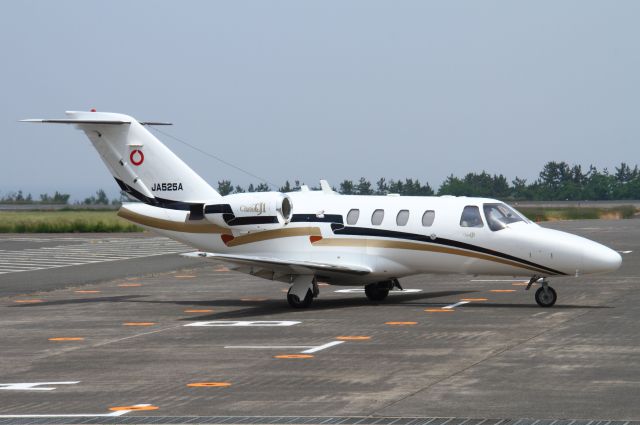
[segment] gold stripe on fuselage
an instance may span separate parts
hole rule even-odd
[[[122,208],[118,211],[117,215],[123,218],[138,224],[158,229],[189,233],[202,233],[219,234],[229,232],[229,229],[210,223],[204,220],[200,220],[197,222],[180,222],[151,217],[137,213],[124,208]]]
[[[232,247],[257,242],[288,237],[305,236],[321,236],[321,231],[319,227],[289,227],[287,228],[261,231],[253,233],[250,233],[238,236],[228,242],[227,241],[227,246]]]
[[[502,258],[496,257],[486,254],[463,250],[456,248],[402,241],[377,239],[345,238],[324,238],[311,244],[315,246],[330,246],[353,247],[368,247],[377,248],[400,249],[434,252],[476,258],[534,271],[548,275],[548,271],[537,268],[533,266]]]

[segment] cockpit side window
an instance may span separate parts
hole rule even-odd
[[[461,216],[460,223],[460,227],[479,227],[477,228],[483,227],[483,223],[478,206],[466,206],[463,211]]]
[[[493,231],[497,231],[506,228],[508,224],[519,222],[525,222],[525,219],[513,209],[505,204],[499,203],[492,203],[488,204],[484,204],[483,207],[488,226]]]

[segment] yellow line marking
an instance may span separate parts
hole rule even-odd
[[[32,299],[30,300],[14,300],[15,303],[22,303],[26,304],[31,303],[40,303],[44,301],[40,299]]]
[[[390,325],[397,325],[401,326],[408,325],[416,325],[417,323],[418,322],[408,321],[391,321],[389,322],[385,322],[385,324]]]
[[[432,308],[430,309],[426,309],[423,311],[428,312],[451,312],[455,311],[453,308],[449,309],[436,308]]]
[[[274,356],[274,358],[281,359],[303,359],[312,358],[315,356],[308,354],[290,354],[288,355],[278,355]]]
[[[73,292],[83,294],[97,293],[99,293],[102,291],[96,290],[76,290]]]
[[[516,292],[516,290],[512,289],[496,289],[494,290],[490,290],[490,292],[497,293],[503,293]]]
[[[151,326],[157,324],[154,322],[127,322],[123,323],[123,326]]]
[[[80,341],[85,339],[82,337],[53,337],[55,338],[50,338],[47,340],[52,341]]]
[[[160,409],[156,406],[150,406],[122,406],[110,407],[109,410],[114,411],[145,411],[156,410]]]
[[[187,387],[228,387],[232,385],[231,383],[227,382],[198,382],[194,383],[191,383],[187,384]]]
[[[339,336],[335,338],[339,340],[355,340],[368,340],[372,338],[369,336]]]
[[[126,283],[124,284],[120,284],[117,286],[122,287],[138,287],[142,286],[142,284],[136,283]]]
[[[488,299],[486,298],[464,298],[460,300],[462,301],[473,302],[488,301]]]
[[[185,313],[209,313],[215,311],[211,309],[187,309],[189,310],[184,310]]]

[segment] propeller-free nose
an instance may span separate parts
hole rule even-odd
[[[611,272],[616,270],[620,267],[622,260],[621,254],[605,246],[595,242],[590,241],[583,246],[583,266],[581,272],[585,274]]]

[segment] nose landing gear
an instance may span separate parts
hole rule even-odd
[[[384,300],[388,295],[390,290],[394,288],[403,289],[398,280],[399,279],[394,278],[386,281],[378,282],[369,284],[365,286],[365,294],[370,301],[379,302]]]
[[[552,307],[556,303],[557,299],[557,293],[549,284],[544,278],[537,275],[534,275],[529,282],[525,290],[529,290],[533,283],[540,281],[541,287],[536,290],[535,295],[535,299],[537,304],[541,307]]]

